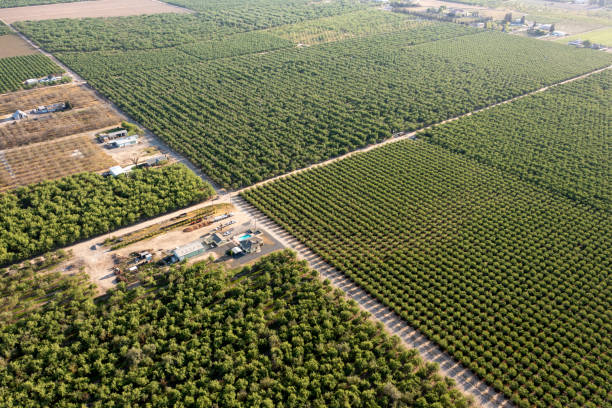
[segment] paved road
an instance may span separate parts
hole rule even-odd
[[[502,395],[489,386],[419,332],[410,326],[397,315],[363,290],[344,275],[328,264],[324,260],[254,207],[240,197],[232,200],[235,206],[257,220],[257,225],[262,228],[284,245],[295,250],[300,258],[306,260],[312,268],[318,271],[323,278],[329,279],[334,286],[344,291],[347,296],[354,300],[376,320],[382,322],[390,334],[397,335],[406,346],[417,349],[424,360],[438,364],[442,373],[456,382],[458,389],[467,394],[473,396],[476,405],[484,408],[505,407],[513,407],[513,404]]]

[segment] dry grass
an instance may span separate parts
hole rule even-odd
[[[50,114],[38,115],[30,115],[30,118],[6,124],[0,126],[0,149],[7,149],[50,140],[116,125],[121,122],[121,118],[108,106],[104,104],[96,104],[83,108]]]
[[[103,171],[116,164],[90,136],[80,136],[70,137],[13,149],[0,151],[0,189],[5,189],[52,179],[56,179],[80,172],[90,171],[95,172]]]
[[[35,21],[65,18],[108,17],[112,17],[136,15],[166,13],[188,13],[186,9],[181,8],[153,0],[99,0],[97,1],[87,1],[71,3],[62,3],[46,5],[0,9],[0,19],[9,24],[19,21]]]
[[[25,41],[16,35],[10,34],[6,35],[0,35],[0,58],[3,58],[19,56],[29,55],[37,53],[37,51]]]
[[[29,90],[22,91],[0,95],[0,116],[12,113],[18,109],[26,111],[42,105],[48,105],[60,102],[70,101],[75,109],[86,107],[99,102],[93,91],[82,85],[67,84],[47,87],[40,87]]]

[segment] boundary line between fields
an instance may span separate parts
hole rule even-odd
[[[389,138],[377,143],[371,144],[366,146],[349,152],[345,154],[328,159],[321,162],[312,164],[305,167],[264,180],[247,187],[232,191],[232,194],[238,194],[244,191],[256,188],[271,182],[281,179],[318,167],[325,166],[350,157],[354,155],[366,152],[386,145],[404,140],[415,140],[419,134],[434,128],[493,108],[502,105],[506,104],[537,94],[562,85],[576,81],[607,70],[612,69],[612,65],[608,65],[573,77],[511,98],[506,100],[489,105],[421,128],[413,131],[396,133]]]
[[[412,327],[404,320],[389,308],[385,306],[345,275],[327,263],[317,254],[277,224],[260,210],[249,203],[241,196],[231,201],[237,208],[256,220],[265,230],[283,245],[297,252],[300,259],[306,260],[310,267],[319,272],[322,279],[329,279],[333,286],[343,291],[346,297],[353,300],[364,310],[370,314],[372,320],[381,322],[388,333],[399,337],[405,346],[417,350],[423,361],[435,363],[439,366],[440,373],[454,380],[457,388],[466,396],[472,396],[476,406],[487,408],[510,408],[515,406],[506,397],[487,384],[469,369],[463,365],[417,330]]]

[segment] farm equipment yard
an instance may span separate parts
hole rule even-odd
[[[171,264],[179,260],[172,258],[174,249],[195,245],[202,250],[186,256],[187,263],[191,263],[212,257],[217,262],[224,262],[231,268],[249,264],[262,256],[284,248],[284,246],[263,229],[259,228],[250,216],[230,203],[232,196],[226,195],[219,199],[209,201],[117,231],[112,234],[98,237],[75,245],[69,248],[74,255],[74,259],[102,291],[106,291],[122,281],[133,283],[140,267],[150,262]],[[231,250],[240,247],[241,241],[249,241],[258,242],[259,247],[251,252],[244,251],[230,255]],[[140,255],[147,253],[150,257]]]

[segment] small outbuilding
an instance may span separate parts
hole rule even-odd
[[[122,174],[126,173],[126,171],[120,166],[114,166],[109,169],[110,176],[116,177]]]
[[[12,116],[13,121],[14,120],[19,120],[28,118],[28,114],[25,112],[20,110],[16,110]]]
[[[238,256],[242,254],[243,252],[242,248],[241,248],[238,246],[234,247],[230,250],[232,256]]]
[[[27,118],[28,116],[26,113],[20,110],[18,110],[10,117],[14,120],[19,120]]]
[[[180,262],[181,261],[195,257],[205,252],[205,248],[200,241],[196,241],[191,243],[178,247],[172,251],[173,256]]]
[[[117,148],[121,148],[137,144],[138,142],[138,137],[136,136],[127,136],[129,137],[124,137],[115,139],[111,144],[113,147]]]

